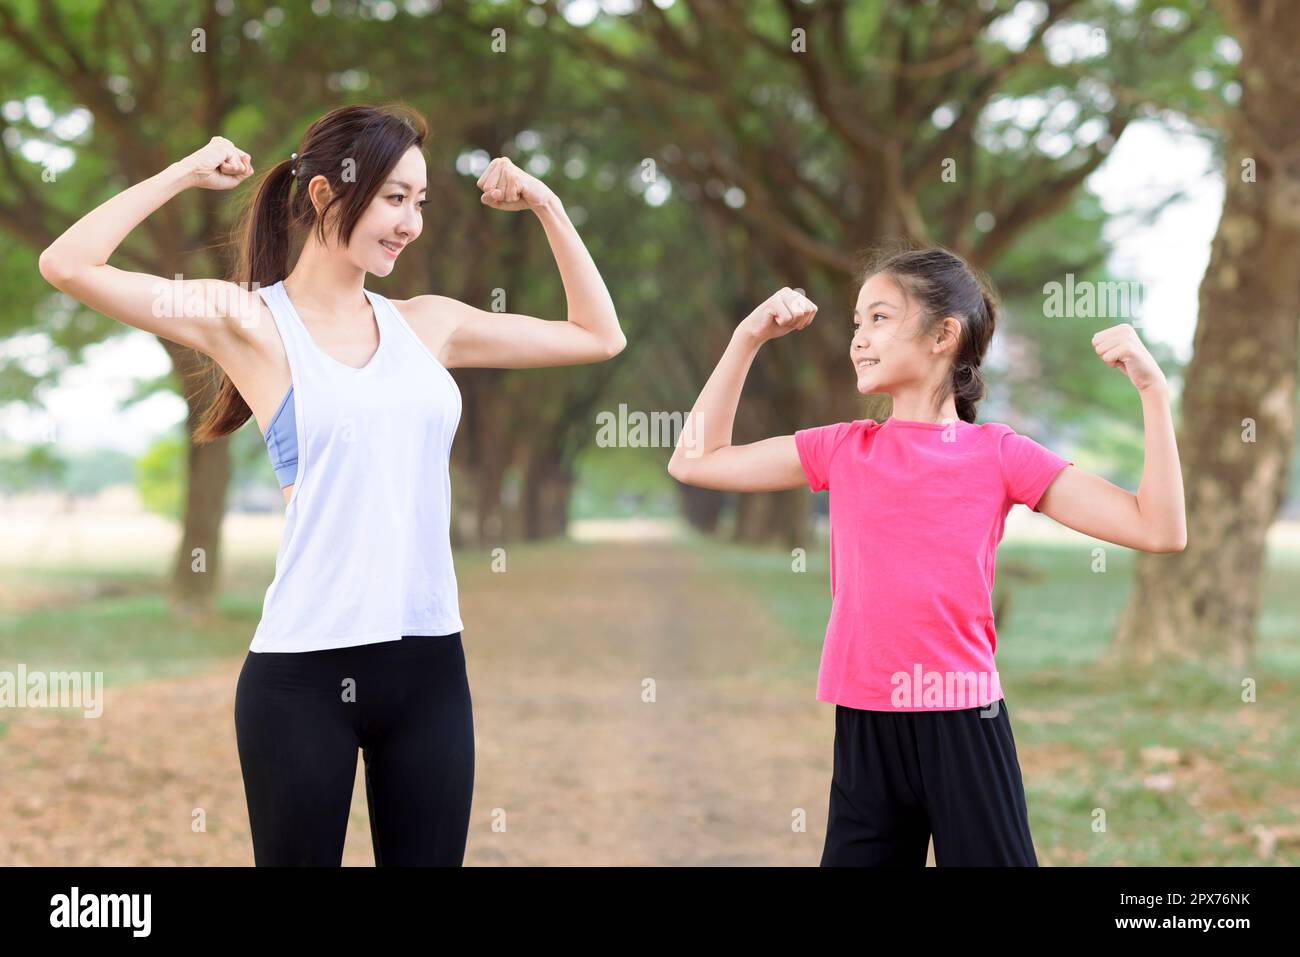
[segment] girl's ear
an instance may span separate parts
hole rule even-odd
[[[951,350],[955,353],[959,343],[962,329],[960,320],[952,316],[947,316],[942,322],[936,335],[934,351],[940,353]]]

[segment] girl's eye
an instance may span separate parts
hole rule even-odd
[[[851,320],[854,333],[855,335],[861,327],[861,321],[856,316]],[[874,320],[879,319],[888,319],[888,316],[881,314],[873,314],[872,318],[874,325]]]

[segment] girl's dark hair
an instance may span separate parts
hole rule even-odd
[[[230,244],[235,247],[235,262],[227,279],[249,290],[280,281],[288,273],[291,250],[313,228],[320,242],[326,242],[327,219],[336,241],[346,245],[365,210],[402,156],[412,147],[423,148],[428,126],[418,112],[403,104],[385,106],[351,105],[334,109],[311,124],[296,149],[296,159],[287,158],[274,165],[264,175],[231,234]],[[197,445],[237,431],[253,413],[239,392],[216,363],[208,362],[206,373],[220,379],[217,393],[192,437]],[[327,205],[317,214],[306,189],[315,176],[325,176],[333,193]]]
[[[999,310],[998,298],[988,277],[942,246],[921,249],[881,249],[870,253],[860,275],[859,287],[874,275],[883,274],[894,280],[920,308],[918,338],[931,334],[946,317],[956,317],[962,326],[958,347],[950,372],[937,396],[940,406],[954,394],[958,418],[974,423],[977,403],[984,397],[987,385],[979,368],[992,339]]]

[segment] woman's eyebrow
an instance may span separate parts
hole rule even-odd
[[[391,179],[386,181],[385,185],[394,184],[409,190],[413,189],[409,183],[399,180]],[[420,192],[428,192],[427,186],[420,190]]]

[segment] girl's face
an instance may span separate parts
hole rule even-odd
[[[864,283],[858,294],[852,319],[853,327],[850,356],[857,374],[857,389],[862,394],[891,392],[893,385],[918,379],[923,357],[911,337],[914,318],[908,315],[908,302],[899,286],[885,274],[875,274]]]
[[[850,349],[850,358],[857,374],[857,388],[861,394],[886,393],[896,396],[900,387],[906,389],[927,383],[939,376],[949,344],[937,342],[934,336],[917,336],[918,313],[899,285],[883,273],[870,276],[859,291],[852,320],[853,332]]]
[[[427,201],[427,178],[425,158],[417,147],[412,147],[402,157],[380,187],[354,228],[347,250],[348,258],[359,268],[374,275],[385,276],[391,272],[402,250],[419,236],[423,228],[422,209]]]

